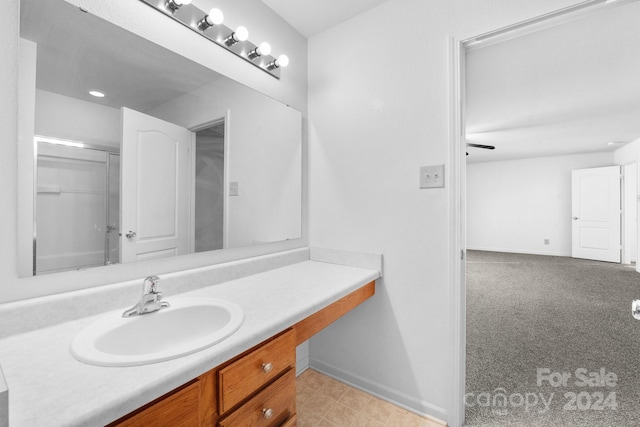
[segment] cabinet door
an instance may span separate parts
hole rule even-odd
[[[166,426],[177,427],[196,427],[200,425],[200,381],[196,381],[191,384],[159,399],[135,413],[130,417],[110,425],[110,427],[162,427]]]

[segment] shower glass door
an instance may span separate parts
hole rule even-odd
[[[37,164],[35,212],[34,261],[34,274],[38,275],[61,271],[79,269],[107,264],[112,256],[118,257],[117,242],[115,247],[109,242],[110,230],[114,227],[117,237],[119,180],[118,174],[108,172],[119,169],[119,159],[102,150],[83,147],[81,143],[61,141],[37,137]]]

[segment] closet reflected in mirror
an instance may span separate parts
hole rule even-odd
[[[23,0],[21,4],[21,23],[19,113],[20,150],[31,150],[32,164],[19,164],[19,275],[27,276],[196,253],[301,238],[301,116],[300,112],[153,43],[83,11],[62,0],[47,1]]]

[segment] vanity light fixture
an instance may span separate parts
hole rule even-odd
[[[270,70],[287,67],[289,63],[289,58],[285,55],[280,55],[279,57],[270,63],[265,67],[269,70]]]
[[[224,16],[221,10],[216,8],[212,8],[207,15],[206,15],[198,22],[197,27],[199,30],[204,31],[209,28],[215,25],[220,25],[224,20]]]
[[[165,5],[171,12],[171,13],[175,13],[178,9],[184,5],[190,4],[192,0],[166,0]]]
[[[248,35],[249,37],[248,30],[243,26],[238,26],[234,32],[233,32],[227,37],[224,40],[225,45],[229,47],[239,42],[248,40]]]
[[[258,57],[265,55],[270,55],[271,51],[271,47],[269,43],[265,42],[264,42],[259,45],[259,46],[252,50],[247,54],[247,57],[252,60]]]
[[[249,33],[246,27],[240,26],[234,30],[223,23],[225,18],[221,10],[214,7],[208,13],[193,4],[193,0],[139,0],[187,28],[244,60],[275,78],[280,79],[281,69],[287,66],[289,60],[284,54],[277,58],[271,55],[271,47],[269,43],[263,42],[257,45],[248,40]]]

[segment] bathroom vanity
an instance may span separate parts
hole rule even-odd
[[[161,425],[184,426],[227,426],[250,425],[260,426],[283,425],[288,422],[294,423],[296,415],[295,406],[295,332],[291,329],[275,337],[222,365],[202,375],[109,426],[138,426]]]
[[[261,426],[296,425],[295,388],[296,368],[296,347],[375,293],[375,280],[381,276],[381,268],[340,265],[333,262],[343,257],[322,254],[322,262],[313,257],[246,276],[178,294],[172,292],[172,278],[163,278],[167,286],[161,287],[167,301],[184,296],[223,299],[241,306],[245,314],[243,325],[232,335],[211,347],[176,359],[141,366],[115,367],[94,366],[77,361],[69,351],[71,340],[85,327],[104,314],[81,318],[8,336],[0,340],[0,362],[9,390],[9,422],[12,427],[40,425],[56,426],[109,425],[117,426],[156,425],[220,426],[257,425]],[[206,271],[175,273],[186,281],[200,281],[225,267],[214,267]],[[243,263],[242,268],[251,270],[251,264]],[[0,318],[8,313],[0,311]]]
[[[218,426],[223,427],[246,426],[296,426],[296,346],[304,342],[314,334],[364,301],[375,294],[375,282],[372,281],[296,324],[292,327],[219,366],[113,423],[109,427],[162,425],[183,426]]]

